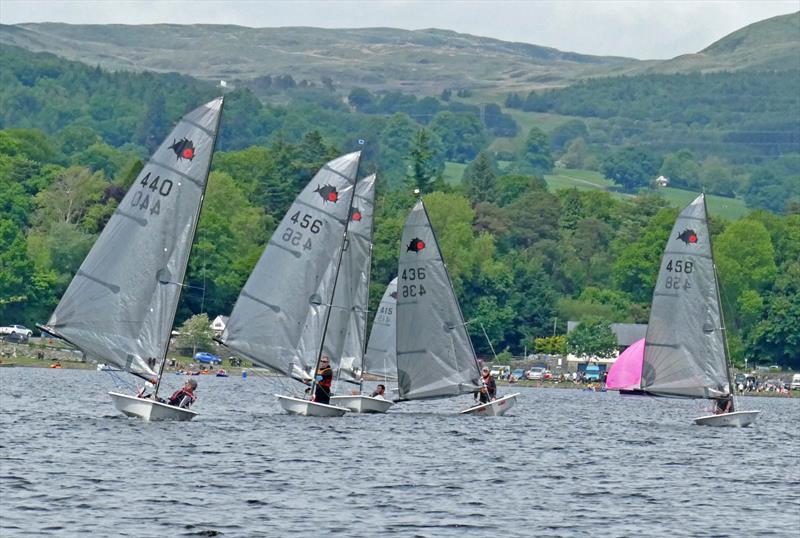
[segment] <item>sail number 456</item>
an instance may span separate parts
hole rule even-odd
[[[301,212],[297,211],[291,216],[289,220],[300,227],[309,231],[314,234],[318,234],[321,230],[323,223],[320,219],[314,219],[312,215],[306,213],[301,216]],[[283,241],[288,242],[294,246],[300,246],[302,241],[302,249],[309,250],[313,247],[310,236],[303,242],[304,232],[299,231],[290,226],[286,228],[281,237]]]
[[[404,269],[401,275],[401,279],[404,283],[401,289],[401,294],[403,298],[422,296],[426,294],[425,286],[420,281],[424,280],[426,276],[424,267],[420,267],[414,268],[410,268]],[[411,281],[415,283],[406,284],[406,282]]]

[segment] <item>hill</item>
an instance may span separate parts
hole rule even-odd
[[[348,90],[359,85],[373,91],[394,90],[436,95],[446,88],[493,88],[516,89],[566,85],[577,79],[624,71],[641,62],[633,59],[576,54],[524,43],[516,43],[436,29],[410,31],[387,28],[350,29],[328,29],[299,27],[277,28],[251,28],[228,25],[77,25],[44,23],[0,26],[0,43],[15,45],[34,51],[50,52],[66,58],[111,69],[183,73],[204,79],[249,80],[260,77],[290,74],[296,79],[318,82],[324,77],[330,77],[336,86]]]

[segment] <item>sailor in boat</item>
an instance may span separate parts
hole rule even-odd
[[[483,385],[478,394],[480,403],[483,404],[496,400],[496,395],[497,389],[495,379],[491,375],[488,367],[484,366],[481,372]]]
[[[188,379],[182,388],[178,390],[170,396],[166,403],[173,406],[184,408],[189,408],[194,402],[195,404],[197,398],[194,392],[197,387],[197,381],[193,379]]]
[[[333,376],[333,372],[330,366],[329,356],[323,355],[320,359],[319,367],[316,372],[315,381],[315,392],[312,399],[313,402],[324,404],[330,404],[331,388]],[[305,383],[310,384],[310,380]]]
[[[721,397],[714,400],[714,414],[723,414],[732,413],[734,410],[733,399],[731,395],[727,395]]]
[[[369,397],[373,397],[371,398],[385,399],[385,385],[381,384],[379,384]]]

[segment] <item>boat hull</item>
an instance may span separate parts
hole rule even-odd
[[[340,417],[346,413],[348,409],[331,405],[323,404],[302,399],[283,395],[276,395],[281,406],[287,413],[305,416],[330,417]]]
[[[503,396],[505,397],[486,403],[471,407],[460,412],[460,414],[471,414],[485,416],[502,416],[515,405],[519,393],[512,393],[514,394]]]
[[[394,403],[388,400],[361,395],[352,395],[350,396],[337,396],[331,397],[331,403],[339,407],[343,407],[352,412],[359,413],[385,413]]]
[[[168,420],[187,421],[191,420],[199,414],[197,412],[148,399],[113,392],[109,392],[115,407],[125,415],[131,417],[141,418],[147,421],[155,421]]]
[[[699,417],[694,419],[694,423],[697,425],[720,427],[746,427],[755,422],[760,412],[758,409],[753,411],[744,411]]]

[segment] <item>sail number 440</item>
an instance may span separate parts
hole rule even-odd
[[[149,210],[150,215],[160,215],[160,198],[169,196],[173,187],[173,181],[166,178],[162,179],[159,175],[151,179],[151,174],[149,171],[142,179],[140,183],[144,188],[134,193],[132,198],[131,205],[143,211]],[[151,202],[151,195],[154,197]]]
[[[420,281],[425,280],[426,275],[424,266],[415,268],[410,268],[404,269],[400,277],[403,282],[404,282],[401,288],[401,294],[403,298],[411,297],[424,296],[426,293],[424,286]],[[410,283],[406,284],[406,282],[414,282]]]
[[[672,274],[666,276],[665,283],[665,287],[668,289],[682,289],[687,290],[691,288],[689,278],[684,279],[682,275],[687,275],[692,273],[693,269],[693,262],[690,260],[675,260],[669,259],[665,269]]]

